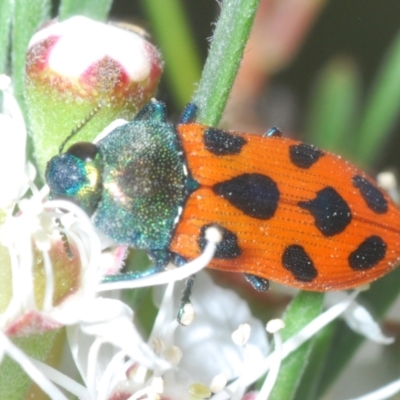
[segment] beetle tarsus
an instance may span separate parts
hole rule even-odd
[[[181,302],[177,317],[177,321],[182,325],[186,325],[182,323],[182,318],[184,317],[185,307],[186,305],[191,303],[190,298],[190,297],[192,293],[192,289],[194,285],[195,279],[195,275],[191,275],[186,281],[185,283],[185,287],[182,293]]]
[[[183,265],[187,264],[188,260],[180,255],[172,252],[170,255],[170,260],[175,266],[180,267],[185,266]]]
[[[282,131],[277,127],[275,126],[271,128],[262,136],[267,137],[282,137]]]
[[[269,287],[269,280],[255,275],[245,273],[243,274],[248,283],[249,282],[252,285],[255,290],[259,292],[264,292],[268,291]]]
[[[194,122],[197,114],[197,106],[193,103],[188,103],[184,109],[179,120],[179,124],[185,124],[189,123]]]
[[[156,100],[152,100],[143,107],[137,114],[134,119],[136,121],[143,120],[147,120],[163,122],[167,122],[166,115],[166,108],[165,103]]]

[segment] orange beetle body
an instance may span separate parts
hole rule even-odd
[[[395,267],[400,257],[400,211],[391,199],[365,174],[340,158],[310,145],[278,137],[279,131],[273,131],[266,137],[223,130],[194,123],[196,107],[189,103],[176,127],[166,121],[165,104],[153,100],[140,111],[134,120],[114,130],[97,143],[75,143],[66,152],[52,158],[47,165],[46,176],[53,197],[68,198],[82,207],[92,218],[97,228],[116,242],[131,247],[145,249],[155,262],[153,272],[161,269],[170,261],[181,264],[200,255],[206,245],[205,232],[209,226],[217,226],[222,234],[222,241],[218,244],[210,267],[228,271],[242,272],[257,290],[266,290],[269,279],[302,289],[320,291],[347,289],[375,280]]]
[[[209,266],[216,269],[251,274],[302,289],[316,291],[340,290],[350,288],[375,280],[395,267],[400,257],[400,210],[387,194],[378,188],[373,180],[364,173],[339,157],[300,142],[280,137],[265,137],[211,128],[213,136],[221,136],[209,144],[204,136],[210,127],[192,123],[177,125],[177,132],[186,156],[188,167],[192,176],[201,186],[189,196],[184,206],[182,217],[175,230],[170,249],[190,260],[200,254],[199,238],[203,227],[216,224],[226,229],[231,240],[227,253],[213,259]]]

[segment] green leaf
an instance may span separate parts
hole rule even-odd
[[[12,14],[12,4],[11,0],[1,0],[0,3],[0,73],[5,73],[6,71],[10,41],[10,34]]]
[[[399,32],[390,48],[370,93],[363,116],[362,115],[359,131],[359,144],[357,152],[357,158],[361,163],[370,164],[376,162],[386,143],[387,138],[398,119],[400,107],[400,34]]]
[[[33,34],[42,23],[50,18],[50,14],[51,0],[15,0],[14,7],[14,17],[12,33],[12,52],[13,74],[13,83],[15,95],[25,115],[26,115],[26,108],[24,102],[23,95],[26,54],[29,42]]]
[[[143,0],[142,5],[150,20],[158,43],[161,49],[165,62],[165,73],[174,96],[177,106],[181,109],[188,103],[195,89],[195,84],[200,80],[201,67],[201,63],[189,24],[184,12],[181,0],[163,0],[162,5],[159,0]]]
[[[97,1],[89,0],[62,0],[60,5],[59,12],[59,19],[64,20],[71,17],[75,15],[80,15],[88,17],[96,20],[103,21],[107,20],[108,14],[112,4],[112,0],[95,0]]]
[[[24,399],[27,392],[32,382],[30,377],[29,377],[18,363],[6,356],[0,366],[0,391],[2,399],[13,400],[19,400]],[[16,346],[30,356],[38,360],[44,361],[47,357],[51,350],[55,339],[59,331],[50,331],[44,334],[31,335],[27,337],[18,338],[14,340]]]
[[[323,328],[315,337],[308,363],[306,366],[305,370],[295,394],[294,400],[314,399],[318,399],[318,383],[321,375],[324,368],[330,365],[330,361],[327,355],[330,348],[330,344],[335,331],[335,323],[331,323]]]
[[[295,394],[296,389],[300,381],[303,372],[307,364],[309,355],[312,347],[313,340],[309,340],[286,358],[282,363],[278,378],[270,395],[269,400],[291,400]],[[323,300],[324,296],[323,293],[311,292],[300,292],[289,306],[284,316],[285,328],[281,331],[282,339],[286,340],[293,336],[320,314],[322,310]]]
[[[210,48],[209,55],[203,70],[201,81],[192,101],[198,106],[199,110],[197,121],[207,125],[216,126],[220,119],[224,109],[240,64],[245,46],[250,32],[256,10],[260,0],[224,0],[221,4],[221,14],[213,36],[213,40]]]
[[[346,143],[345,151],[352,147],[351,142],[355,140],[354,130],[354,122],[360,94],[360,79],[358,71],[355,66],[350,60],[342,58],[336,58],[328,63],[318,77],[313,91],[309,109],[305,132],[307,136],[307,141],[323,148],[335,151],[343,150],[343,144]]]

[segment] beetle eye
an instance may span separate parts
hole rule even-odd
[[[82,160],[83,161],[89,161],[93,160],[96,156],[98,152],[98,149],[96,145],[92,143],[88,142],[80,142],[74,144],[70,146],[66,152],[66,153],[74,156]]]

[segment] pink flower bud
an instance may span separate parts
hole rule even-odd
[[[32,38],[29,45],[26,64],[26,96],[31,130],[33,134],[36,154],[41,172],[49,159],[57,153],[58,147],[66,136],[100,104],[101,110],[79,133],[76,141],[90,141],[109,123],[117,118],[131,119],[142,106],[155,94],[162,70],[163,63],[159,52],[151,43],[135,32],[115,26],[94,21],[84,17],[74,17],[65,21],[51,23],[36,33]]]

